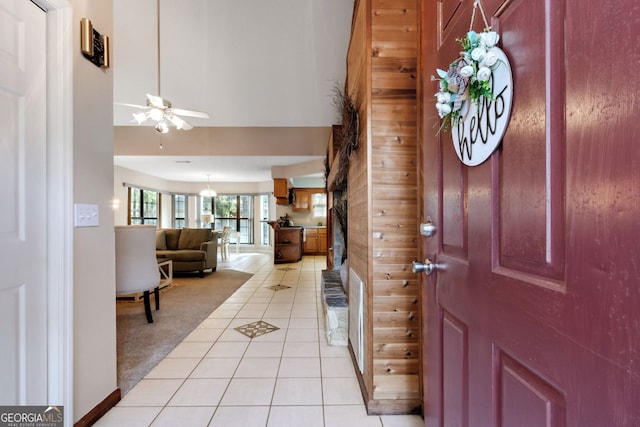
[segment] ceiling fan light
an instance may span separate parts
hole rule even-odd
[[[167,124],[163,121],[157,123],[155,127],[156,131],[160,133],[167,133],[169,129],[168,128]]]
[[[146,119],[147,118],[145,113],[143,112],[139,112],[137,113],[133,113],[133,117],[139,125],[143,123]]]
[[[163,116],[164,116],[163,112],[159,109],[155,108],[152,108],[149,113],[149,115],[153,120],[158,121],[162,120]]]

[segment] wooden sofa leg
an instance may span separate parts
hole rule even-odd
[[[204,277],[204,270],[200,270],[199,273],[199,277],[202,278]]]
[[[147,290],[145,290],[143,296],[145,311],[145,312],[147,319],[148,323],[153,323],[153,322],[150,305],[150,292]]]

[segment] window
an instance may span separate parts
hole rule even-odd
[[[213,206],[215,201],[215,197],[200,196],[200,227],[207,228],[211,227],[212,222]]]
[[[312,204],[312,211],[314,217],[326,217],[327,214],[326,209],[326,193],[313,193],[311,202]]]
[[[260,205],[260,213],[262,220],[266,221],[269,217],[269,195],[259,195]],[[261,222],[261,245],[269,245],[270,231],[270,225],[266,222]]]
[[[172,213],[173,221],[173,228],[184,228],[186,224],[186,218],[188,217],[188,213],[187,196],[180,194],[172,195],[172,203],[173,209]]]
[[[253,195],[219,195],[215,197],[214,206],[214,229],[219,230],[228,225],[232,230],[240,232],[240,243],[253,244]]]
[[[159,223],[158,212],[160,212],[160,200],[159,193],[154,191],[129,187],[129,225],[144,224],[151,224],[158,225]]]

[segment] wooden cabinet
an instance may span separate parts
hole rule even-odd
[[[304,231],[306,232],[306,236],[304,244],[304,254],[325,254],[327,251],[327,232],[326,228],[308,228]]]
[[[274,197],[276,197],[276,204],[285,205],[289,204],[289,197],[288,180],[284,178],[274,178],[273,183],[274,181]]]
[[[275,231],[274,259],[274,263],[296,262],[302,259],[303,243],[303,229],[300,227],[283,227]]]
[[[292,211],[302,211],[306,212],[310,211],[311,207],[311,193],[307,190],[298,189],[294,189],[294,203],[292,207]]]

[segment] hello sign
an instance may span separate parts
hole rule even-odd
[[[497,54],[498,58],[496,65],[492,70],[490,81],[493,99],[480,98],[479,105],[474,100],[467,100],[462,107],[457,121],[452,121],[451,130],[454,148],[459,158],[466,166],[477,166],[487,160],[500,144],[506,131],[510,116],[513,98],[513,82],[510,64],[504,52],[496,46],[490,49]]]

